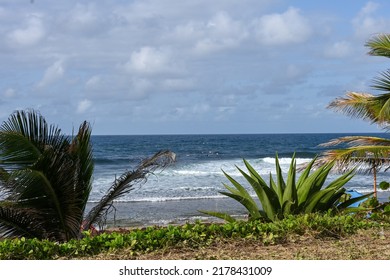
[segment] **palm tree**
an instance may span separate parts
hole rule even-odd
[[[351,136],[334,139],[321,145],[324,146],[335,146],[341,144],[347,144],[349,148],[336,149],[325,152],[320,159],[320,162],[327,162],[335,160],[337,161],[336,169],[344,171],[351,168],[355,168],[359,171],[372,172],[374,179],[374,195],[376,198],[377,188],[377,181],[376,176],[378,171],[383,167],[388,167],[390,163],[390,139],[365,136]],[[352,117],[358,117],[378,125],[384,129],[388,129],[390,124],[390,69],[389,69],[373,80],[372,88],[383,92],[382,94],[376,95],[365,93],[351,92],[347,93],[345,97],[334,100],[328,107],[336,111],[341,112]],[[374,37],[365,44],[370,48],[369,55],[376,56],[382,56],[390,58],[390,34],[381,34]]]
[[[146,179],[149,174],[159,167],[163,167],[175,160],[175,155],[167,150],[159,152],[151,158],[142,162],[135,170],[126,172],[115,181],[97,206],[93,208],[89,214],[85,214],[85,209],[92,186],[92,178],[94,167],[91,141],[91,128],[88,122],[83,122],[80,126],[77,134],[72,137],[65,136],[57,126],[47,124],[46,120],[37,112],[33,110],[15,112],[4,122],[0,128],[0,236],[9,237],[34,237],[59,241],[67,241],[73,238],[81,238],[83,230],[88,229],[93,224],[99,223],[104,217],[106,208],[118,197],[132,190],[134,185]]]

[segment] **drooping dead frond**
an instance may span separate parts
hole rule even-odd
[[[321,147],[325,147],[336,146],[341,144],[345,144],[349,146],[389,146],[390,149],[390,139],[383,138],[379,137],[365,136],[345,136],[347,137],[342,137],[334,139],[331,140],[325,143],[320,144],[319,146]]]
[[[142,161],[135,170],[126,172],[116,179],[110,188],[95,207],[92,208],[86,217],[82,227],[86,230],[88,229],[94,224],[100,224],[100,221],[104,220],[108,210],[115,199],[133,190],[135,185],[146,181],[148,175],[152,173],[159,168],[164,168],[175,161],[176,155],[170,151],[160,151],[153,156]]]
[[[354,169],[358,172],[367,173],[373,172],[374,167],[377,172],[382,167],[390,165],[390,146],[355,146],[344,149],[326,151],[318,158],[317,165],[322,165],[326,163],[334,161],[335,162],[334,169],[341,172],[344,172],[348,170]]]

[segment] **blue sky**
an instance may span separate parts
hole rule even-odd
[[[347,91],[373,92],[370,87],[373,78],[389,67],[387,58],[369,57],[363,44],[375,34],[390,32],[390,3],[384,0],[372,1],[325,1],[239,0],[190,1],[172,0],[96,1],[0,0],[0,120],[4,121],[14,110],[32,108],[40,111],[50,123],[56,123],[68,133],[85,119],[93,123],[93,134],[155,134],[242,133],[379,132],[378,128],[371,124],[336,113],[326,108],[333,99],[343,96]]]

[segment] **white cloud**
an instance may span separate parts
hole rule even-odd
[[[249,33],[246,26],[243,22],[234,19],[226,12],[221,11],[216,13],[208,20],[191,20],[184,24],[180,24],[174,27],[174,31],[169,34],[168,38],[173,40],[178,43],[183,44],[194,51],[198,54],[208,54],[222,50],[236,48],[247,38]]]
[[[131,72],[135,72],[141,74],[152,74],[168,72],[172,71],[169,54],[161,50],[151,47],[147,46],[143,47],[138,51],[133,52],[129,61],[125,65],[125,69]]]
[[[8,39],[11,45],[11,46],[24,47],[35,45],[43,39],[45,35],[45,30],[44,26],[40,17],[36,15],[30,15],[26,23],[23,27],[16,29],[8,33]]]
[[[348,42],[344,41],[339,41],[341,42],[336,42],[331,45],[327,48],[325,49],[324,54],[326,57],[333,58],[342,58],[347,56],[351,54],[352,49],[350,44]]]
[[[196,42],[195,51],[202,53],[208,53],[225,49],[233,48],[239,46],[242,41],[247,37],[248,33],[244,26],[238,21],[233,20],[227,13],[223,12],[219,12],[210,20],[206,24],[202,26],[202,30],[199,32],[203,34],[197,43]]]
[[[92,104],[92,102],[90,100],[86,99],[83,100],[78,103],[77,109],[77,113],[81,114],[86,112],[87,110],[91,108]]]
[[[259,42],[266,45],[281,45],[295,43],[302,43],[308,39],[312,32],[309,21],[301,15],[300,10],[293,8],[289,8],[287,11],[281,14],[276,13],[274,14],[265,15],[258,19],[254,21],[255,33]]]
[[[360,16],[364,16],[369,15],[376,11],[379,7],[379,4],[374,2],[370,2],[372,1],[368,2],[367,2],[365,6],[361,9],[360,14]]]
[[[93,117],[106,116],[108,121],[116,111],[135,112],[131,117],[148,128],[148,121],[158,119],[165,112],[177,112],[177,122],[169,124],[174,132],[181,132],[180,127],[188,127],[192,120],[204,120],[206,131],[212,131],[213,120],[218,119],[226,132],[278,130],[282,125],[273,128],[249,127],[246,118],[261,119],[266,113],[276,111],[268,105],[280,102],[306,104],[329,103],[331,97],[316,94],[323,85],[340,84],[340,94],[350,88],[348,82],[358,80],[367,81],[372,75],[372,65],[366,64],[362,41],[354,37],[354,29],[379,32],[378,27],[385,28],[389,17],[388,3],[384,0],[377,0],[383,7],[371,2],[365,6],[353,1],[347,6],[336,1],[325,1],[319,5],[287,1],[261,0],[169,1],[170,5],[160,0],[108,1],[55,1],[49,5],[39,5],[39,0],[32,6],[19,0],[0,4],[0,46],[1,68],[0,95],[2,110],[11,112],[16,108],[41,106],[42,111],[56,111],[56,116],[70,121],[73,113],[93,113]],[[118,131],[114,126],[96,121],[101,132]],[[343,58],[342,65],[335,65],[327,57]],[[232,113],[237,120],[237,124],[227,122]],[[142,131],[159,132],[151,127]],[[51,90],[50,94],[36,94]],[[129,130],[123,133],[140,133]],[[131,109],[142,108],[145,112]],[[356,19],[353,26],[352,21],[356,14]],[[130,117],[124,113],[123,119]]]
[[[65,13],[59,20],[60,24],[62,25],[65,30],[67,30],[78,33],[99,32],[99,28],[101,29],[102,27],[100,23],[107,17],[99,16],[99,12],[94,4],[88,3],[90,4],[83,4],[77,3],[69,12]]]
[[[375,14],[380,6],[376,3],[372,2],[368,2],[360,11],[356,17],[351,21],[355,29],[355,35],[359,38],[366,40],[371,36],[375,34],[383,32],[387,32],[390,28],[390,20],[376,15]]]
[[[43,88],[57,81],[63,77],[65,71],[62,60],[55,61],[52,65],[47,68],[42,79],[38,84],[38,88]]]

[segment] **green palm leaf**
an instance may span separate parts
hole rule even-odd
[[[75,238],[80,238],[85,209],[92,186],[92,176],[94,167],[91,140],[91,128],[88,122],[83,122],[80,126],[77,134],[71,138],[62,134],[60,129],[55,126],[47,124],[45,120],[37,111],[18,111],[13,114],[0,126],[0,163],[5,166],[0,167],[0,178],[1,194],[6,200],[0,201],[0,235],[28,236],[32,235],[59,241],[65,241]],[[97,206],[88,214],[84,229],[88,229],[91,224],[97,222],[104,216],[104,212],[111,204],[113,200],[133,189],[134,184],[143,180],[158,167],[163,167],[174,160],[174,154],[166,151],[157,154],[153,157],[142,162],[136,170],[125,173],[116,180]],[[42,232],[37,231],[36,224]]]
[[[44,226],[43,225],[44,223],[38,214],[34,209],[21,209],[17,207],[13,207],[8,203],[3,202],[0,206],[0,232],[2,237],[30,237],[30,238],[46,236],[44,230],[43,232]]]
[[[390,38],[389,34],[382,34],[375,36],[366,43],[365,45],[370,48],[370,49],[371,50],[367,53],[373,56],[382,56],[390,58]]]

